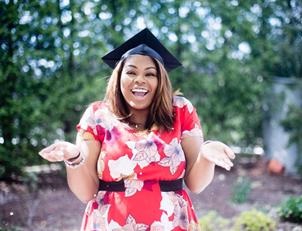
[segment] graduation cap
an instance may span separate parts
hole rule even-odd
[[[160,42],[151,32],[149,29],[145,28],[118,47],[101,58],[103,61],[113,69],[120,60],[126,58],[131,55],[138,54],[142,55],[146,55],[156,59],[163,64],[167,71],[170,71],[182,65]]]

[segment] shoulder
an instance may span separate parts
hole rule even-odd
[[[85,110],[84,113],[83,117],[89,117],[94,118],[95,116],[99,117],[103,114],[109,114],[109,108],[107,104],[105,102],[101,101],[95,101],[93,102],[92,102],[88,105],[87,105]]]
[[[91,102],[88,106],[90,108],[97,109],[103,107],[104,107],[105,103],[102,101],[93,101],[95,102]]]
[[[194,110],[194,106],[192,105],[191,101],[186,98],[183,96],[173,96],[173,105],[174,109],[187,109],[190,113]]]
[[[87,110],[91,110],[89,111],[94,112],[101,110],[106,110],[108,109],[108,105],[103,101],[93,101],[95,102],[91,102],[87,107]]]
[[[202,133],[200,121],[199,117],[195,108],[191,102],[191,101],[186,98],[182,96],[174,96],[173,99],[173,104],[175,116],[175,121],[179,123],[180,125],[181,132],[181,136],[182,138],[190,136],[190,137],[194,136],[203,137]]]

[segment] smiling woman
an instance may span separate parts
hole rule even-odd
[[[154,97],[158,84],[157,72],[154,60],[148,56],[138,55],[133,55],[125,60],[124,67],[121,76],[121,91],[127,103],[130,110],[131,117],[134,117],[131,122],[138,124],[145,124],[145,121],[134,121],[138,118],[146,119],[146,115]],[[143,116],[139,116],[140,113],[146,114]]]
[[[50,161],[64,161],[66,165],[68,183],[71,190],[79,199],[88,204],[83,218],[81,230],[200,230],[198,222],[191,200],[183,187],[183,181],[192,192],[201,192],[213,179],[215,164],[229,170],[233,165],[231,160],[235,157],[233,151],[226,145],[217,141],[203,142],[203,135],[200,122],[195,109],[188,99],[180,96],[173,96],[173,92],[168,75],[169,71],[181,65],[178,61],[156,38],[149,30],[145,29],[102,58],[113,70],[107,86],[106,94],[103,101],[93,102],[85,111],[77,127],[78,131],[76,144],[61,141],[47,147],[40,152],[41,156]]]

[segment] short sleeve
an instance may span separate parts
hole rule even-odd
[[[181,138],[183,138],[189,136],[194,136],[201,137],[203,140],[203,134],[201,124],[197,112],[195,108],[189,100],[183,97],[179,96],[175,96],[174,99],[174,106],[176,106],[180,111],[181,133]]]
[[[83,114],[78,124],[77,125],[77,129],[78,131],[87,132],[93,135],[93,137],[97,140],[102,142],[104,138],[104,134],[105,132],[103,127],[98,124],[98,119],[95,112],[98,110],[101,105],[101,102],[95,102],[91,104],[90,104]]]

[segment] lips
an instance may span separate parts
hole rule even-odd
[[[148,90],[143,88],[135,88],[131,90],[132,94],[136,96],[141,97],[145,96],[148,92]]]

